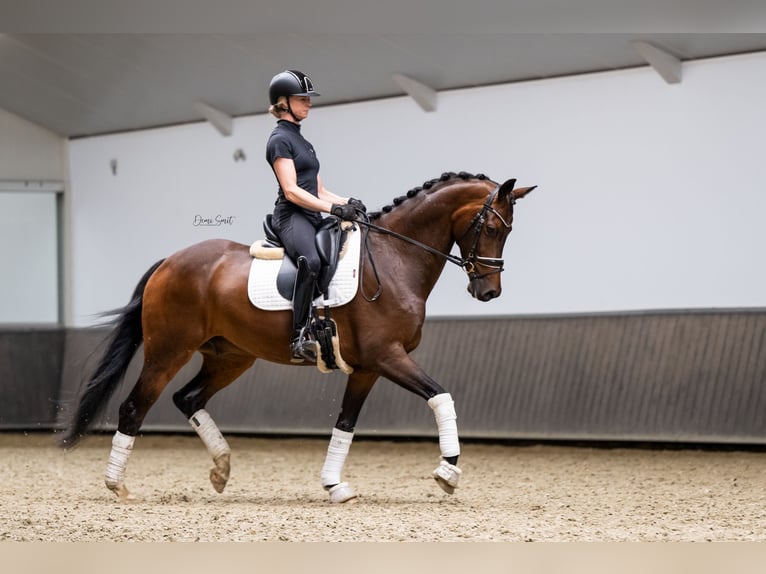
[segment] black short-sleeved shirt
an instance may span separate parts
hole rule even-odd
[[[313,146],[302,136],[299,125],[285,120],[279,120],[268,141],[266,149],[266,158],[273,171],[275,161],[279,158],[292,159],[295,166],[298,186],[315,196],[318,196],[318,187],[317,180],[320,164],[316,156]],[[283,191],[280,186],[277,203],[287,202]]]

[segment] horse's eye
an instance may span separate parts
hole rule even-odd
[[[491,237],[495,237],[498,233],[496,228],[492,226],[487,226],[486,228],[486,232],[487,236]]]

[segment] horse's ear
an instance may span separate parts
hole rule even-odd
[[[537,188],[537,186],[532,186],[528,187],[524,187],[513,190],[512,195],[514,200],[520,199],[524,197],[533,190]]]
[[[507,194],[513,194],[513,189],[516,182],[515,177],[504,182],[500,187],[498,191],[498,199],[504,200]]]

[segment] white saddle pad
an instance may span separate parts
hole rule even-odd
[[[335,307],[343,305],[351,301],[356,294],[358,285],[360,258],[360,241],[361,233],[358,228],[350,232],[335,274],[329,286],[329,298],[325,301],[321,296],[314,300],[314,304],[320,307],[324,306]],[[252,259],[248,282],[248,295],[252,304],[260,309],[277,311],[292,309],[291,301],[282,297],[279,293],[276,286],[276,278],[282,263],[281,259],[276,260]]]

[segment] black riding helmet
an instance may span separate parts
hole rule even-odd
[[[271,105],[275,105],[281,96],[319,96],[320,94],[314,90],[314,85],[308,75],[296,70],[287,70],[274,76],[270,82],[269,91],[269,96]]]

